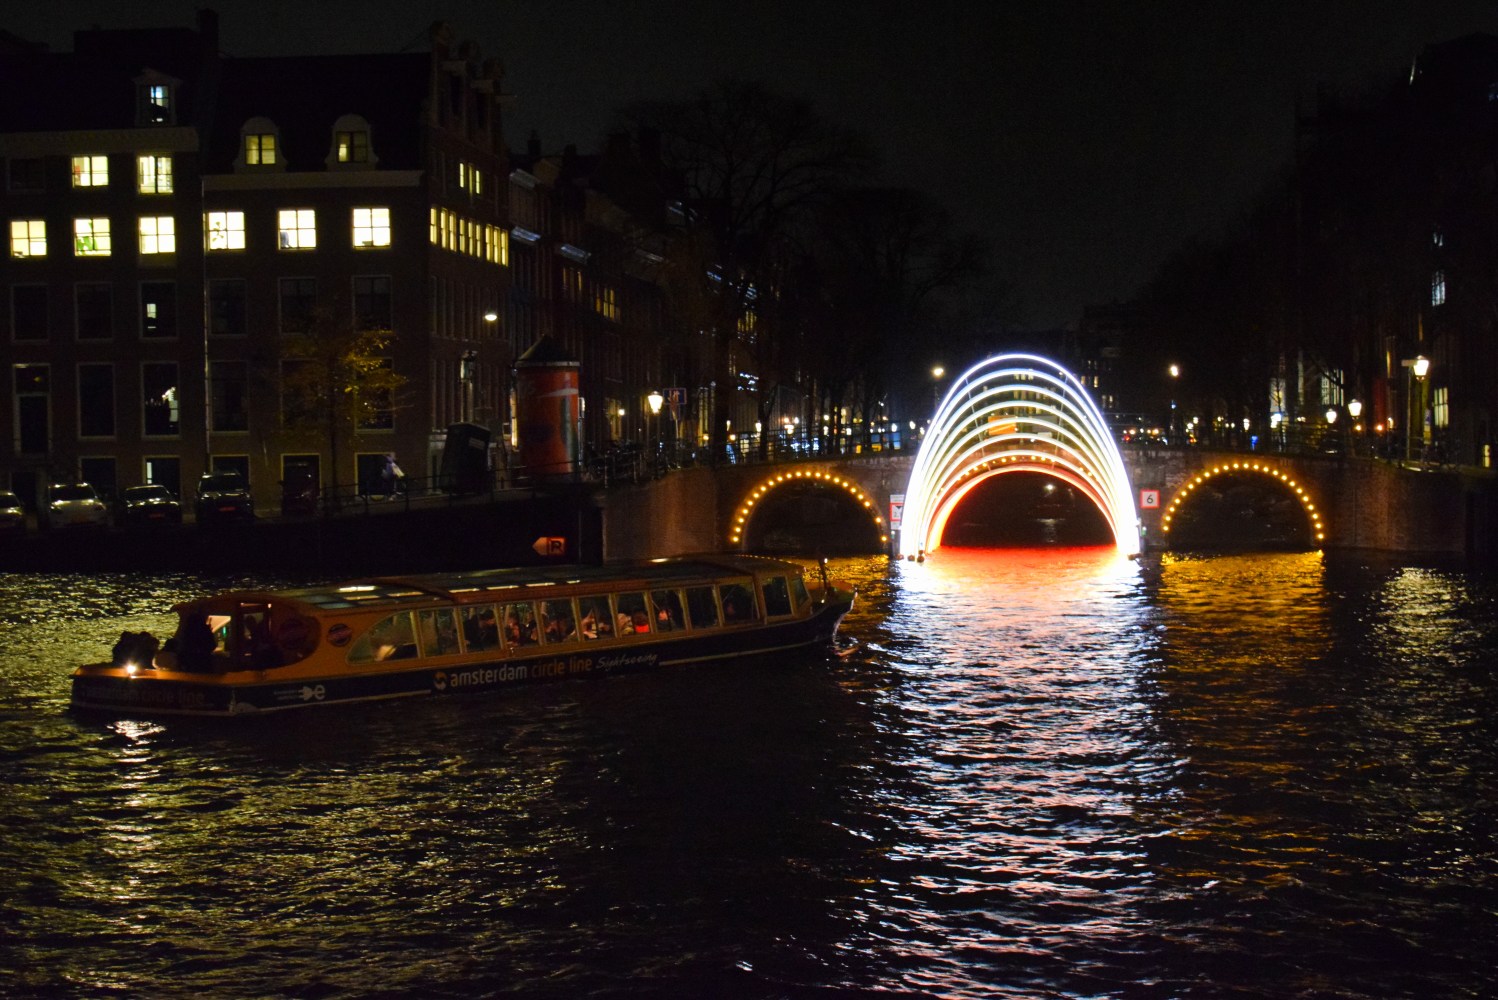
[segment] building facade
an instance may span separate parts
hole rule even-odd
[[[9,38],[0,54],[0,86],[33,99],[7,103],[0,121],[1,209],[10,245],[0,269],[0,340],[7,370],[0,391],[0,481],[29,499],[45,481],[85,478],[107,493],[144,481],[188,493],[204,471],[244,472],[263,508],[273,506],[279,482],[308,474],[325,489],[365,490],[391,453],[413,478],[436,473],[447,426],[465,421],[489,428],[501,466],[515,341],[504,309],[509,281],[508,164],[502,136],[502,70],[436,24],[427,51],[400,55],[237,59],[219,53],[216,17],[205,10],[194,29],[77,32],[73,52],[53,54]],[[292,345],[355,339],[372,332],[382,355],[361,361],[393,373],[379,399],[345,411],[332,404],[359,391],[358,379],[332,380],[326,412],[289,391],[310,354]]]

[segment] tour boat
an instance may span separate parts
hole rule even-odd
[[[162,643],[147,633],[122,633],[109,662],[81,666],[72,673],[72,709],[128,716],[231,716],[422,695],[467,695],[532,682],[600,677],[640,669],[821,649],[837,652],[837,627],[854,602],[854,588],[827,578],[826,567],[810,582],[799,564],[751,555],[678,557],[623,565],[518,568],[380,578],[278,591],[239,590],[179,604],[177,633]]]

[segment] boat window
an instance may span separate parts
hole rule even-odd
[[[578,601],[580,632],[584,640],[594,640],[602,638],[610,638],[613,634],[613,615],[608,596],[604,595],[579,597]]]
[[[805,583],[804,579],[801,575],[792,576],[791,583],[792,593],[794,597],[796,607],[800,608],[808,604],[810,599]]]
[[[465,607],[461,610],[463,634],[466,648],[469,652],[499,648],[499,632],[494,605],[476,605]]]
[[[571,599],[555,599],[541,602],[541,619],[545,640],[548,644],[573,641],[577,641],[574,612]]]
[[[418,654],[411,612],[405,611],[390,616],[380,621],[356,639],[349,649],[348,662],[353,663],[398,659],[413,658]]]
[[[774,576],[763,579],[762,590],[767,617],[790,615],[793,610],[786,578],[782,576]]]
[[[686,596],[691,628],[696,629],[715,628],[718,624],[718,614],[714,590],[710,585],[686,588]]]
[[[724,625],[746,624],[756,619],[755,605],[751,586],[746,583],[728,583],[719,585],[719,593],[723,614]]]
[[[539,640],[534,602],[527,601],[504,604],[504,617],[503,632],[505,641],[510,648],[536,645]]]
[[[619,593],[616,597],[617,614],[616,619],[616,629],[619,635],[644,634],[652,631],[649,613],[643,592]]]
[[[427,657],[453,655],[461,652],[458,636],[456,609],[448,608],[417,611],[422,653]]]
[[[685,626],[680,593],[674,590],[658,590],[651,593],[651,599],[655,609],[656,630],[660,632],[679,630]]]

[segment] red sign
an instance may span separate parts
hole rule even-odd
[[[1156,509],[1160,507],[1160,494],[1158,490],[1152,489],[1142,489],[1139,494],[1139,505],[1141,509]]]

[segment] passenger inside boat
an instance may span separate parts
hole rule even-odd
[[[680,597],[675,590],[658,590],[651,593],[651,598],[656,610],[656,630],[661,632],[678,630],[682,627],[683,618]]]

